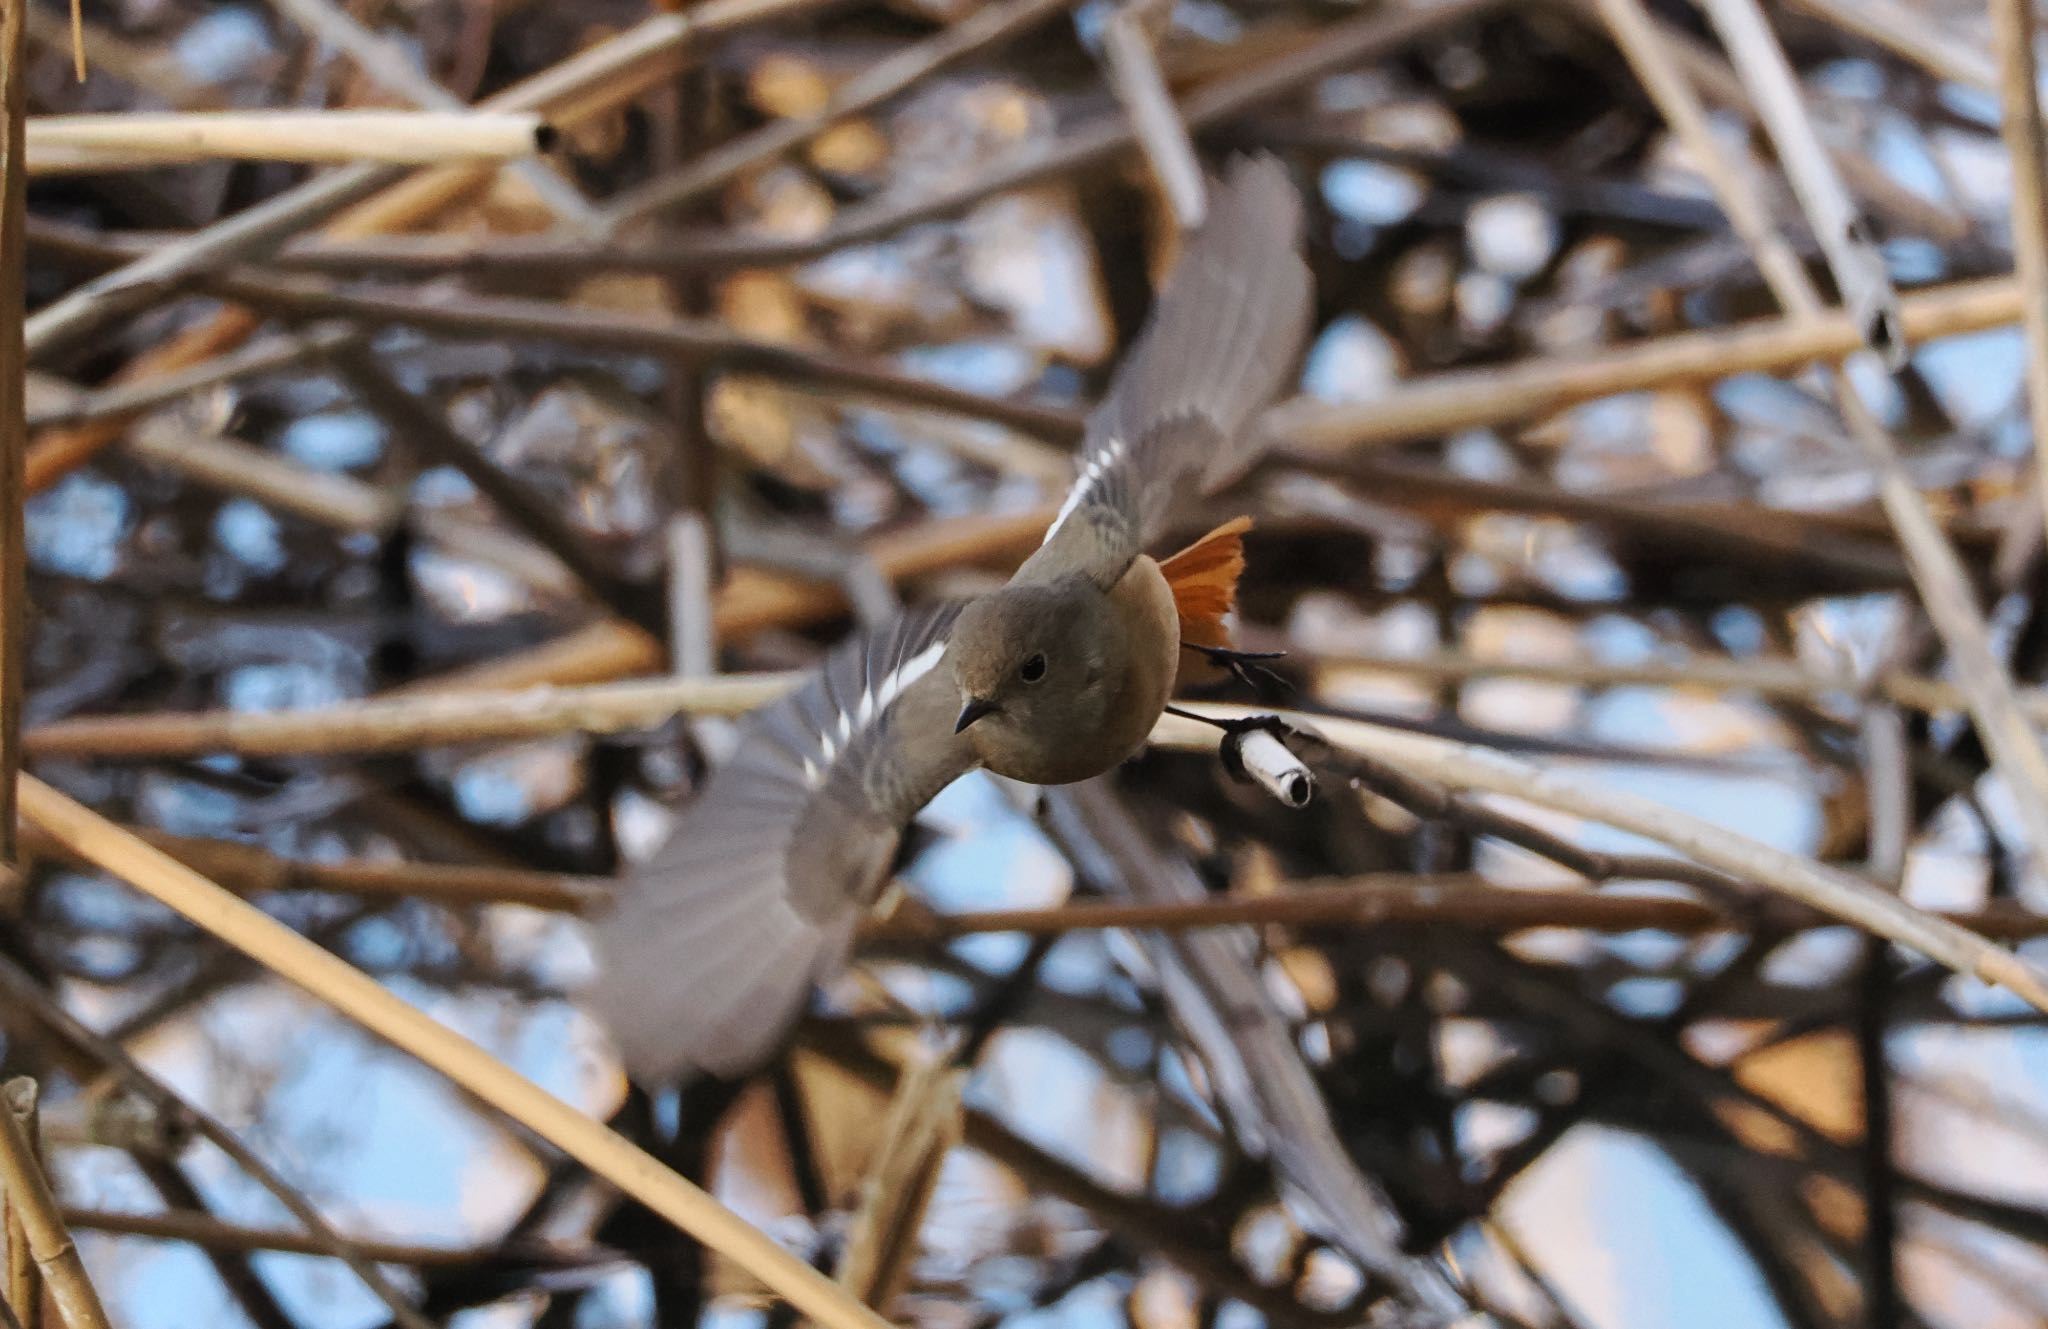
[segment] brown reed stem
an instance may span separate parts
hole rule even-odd
[[[0,1094],[0,1191],[4,1191],[11,1213],[16,1214],[38,1271],[68,1329],[112,1329],[112,1325],[85,1270],[78,1251],[64,1222],[46,1175],[37,1158],[36,1146],[26,1122],[33,1120],[37,1089],[34,1081],[22,1077],[8,1082]]]
[[[16,1204],[11,1194],[0,1186],[0,1214],[4,1214],[4,1223],[0,1223],[0,1241],[4,1241],[5,1267],[4,1303],[12,1307],[21,1329],[41,1329],[44,1309],[43,1278],[28,1236],[22,1207]],[[41,1151],[38,1096],[33,1081],[27,1081],[26,1106],[22,1116],[27,1137],[37,1152],[39,1164]],[[0,1114],[14,1115],[16,1095],[12,1083],[0,1087]]]
[[[1703,865],[1773,891],[1836,919],[1909,948],[1957,972],[2004,987],[2038,1009],[2048,1013],[2048,977],[2030,962],[1971,931],[1913,906],[1847,873],[1767,845],[1648,799],[1472,745],[1391,730],[1360,721],[1289,715],[1288,722],[1346,749],[1382,760],[1450,788],[1498,794],[1630,832],[1672,848]],[[1168,715],[1153,732],[1153,745],[1185,750],[1212,751],[1217,741],[1216,729]],[[1219,719],[1254,714],[1247,708],[1201,703],[1185,707]]]
[[[0,117],[4,117],[4,163],[0,163],[0,786],[0,876],[0,902],[13,893],[5,887],[15,858],[16,818],[13,785],[21,761],[20,738],[28,616],[23,472],[27,447],[24,372],[26,174],[23,148],[26,116],[25,15],[29,0],[0,0]]]
[[[1994,45],[1998,53],[2002,110],[2001,126],[2012,170],[2011,222],[2014,252],[2026,333],[2025,386],[2036,470],[2031,502],[2048,523],[2048,173],[2048,127],[2044,127],[2038,85],[2035,12],[2027,0],[1990,0]],[[2025,543],[2039,546],[2039,536]]]
[[[886,1329],[886,1323],[778,1243],[628,1141],[518,1074],[472,1042],[428,1017],[356,969],[188,868],[32,777],[22,776],[23,814],[67,845],[387,1041],[442,1073],[464,1090],[539,1135],[707,1246],[729,1257],[797,1309],[832,1329]]]

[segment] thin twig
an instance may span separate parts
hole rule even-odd
[[[821,0],[711,0],[681,13],[663,13],[642,21],[613,39],[552,66],[480,104],[488,109],[540,109],[564,134],[635,99],[681,73],[720,36],[821,7]],[[344,214],[336,223],[338,233],[357,236],[399,229],[406,223],[424,220],[490,180],[497,168],[443,167],[418,174],[400,186]]]
[[[745,172],[789,155],[845,119],[876,107],[924,79],[972,55],[986,52],[1028,31],[1070,7],[1074,0],[1012,0],[979,8],[927,38],[865,68],[832,92],[826,103],[813,114],[777,120],[738,137],[686,163],[681,168],[614,197],[602,209],[600,231],[609,236],[639,221],[702,199]]]
[[[165,104],[178,109],[204,109],[220,106],[219,88],[185,79],[177,61],[165,60],[162,45],[132,41],[102,25],[83,20],[79,3],[71,4],[69,21],[37,5],[28,5],[27,35],[31,44],[50,53],[70,56],[75,62],[81,52],[92,68],[160,98]]]
[[[1361,721],[1282,714],[1286,721],[1346,749],[1382,759],[1449,787],[1499,794],[1641,835],[1733,877],[1779,893],[1832,917],[1914,950],[1956,972],[2001,986],[2048,1013],[2048,977],[2032,964],[1975,933],[1907,904],[1844,872],[1767,845],[1653,801],[1471,745],[1378,727]],[[1218,739],[1214,728],[1168,715],[1153,732],[1153,745],[1186,750],[1213,751]],[[1264,713],[1240,707],[1206,704],[1187,707],[1218,719]]]
[[[110,323],[168,296],[194,274],[268,252],[286,238],[319,223],[403,178],[405,168],[378,163],[342,168],[236,214],[111,273],[80,286],[30,316],[25,327],[24,355],[38,361],[74,348]]]
[[[1272,925],[1307,929],[1429,925],[1497,934],[1548,926],[1614,934],[1647,929],[1688,935],[1744,928],[1747,923],[1711,903],[1661,896],[1501,887],[1471,875],[1418,876],[1406,873],[1331,881],[1305,880],[1278,894],[1159,904],[1086,900],[1045,908],[934,912],[907,900],[886,916],[865,921],[858,934],[869,945],[938,944],[969,935],[1003,933],[1042,936],[1092,929],[1182,930],[1235,925]],[[396,861],[290,859],[246,843],[175,835],[146,828],[125,829],[239,895],[300,891],[431,901],[448,905],[511,904],[556,912],[589,914],[613,898],[613,879],[506,867]],[[2048,934],[2048,917],[2014,905],[1991,905],[1975,911],[1933,911],[1952,922],[2001,941],[2019,941]],[[1686,860],[1618,860],[1602,880],[1691,880],[1699,870]],[[22,840],[24,854],[84,862],[45,832],[29,826]],[[1824,920],[1789,909],[1773,922],[1787,927],[1817,926]]]
[[[0,992],[7,994],[8,1008],[29,1013],[57,1040],[83,1058],[88,1068],[109,1071],[133,1092],[155,1107],[159,1117],[202,1137],[297,1218],[324,1253],[342,1261],[391,1312],[395,1323],[405,1329],[430,1329],[420,1312],[408,1303],[385,1275],[326,1222],[318,1209],[219,1120],[175,1092],[128,1053],[115,1038],[89,1028],[45,992],[26,971],[9,958],[0,955]],[[170,1204],[197,1204],[197,1194],[182,1170],[168,1163],[159,1164],[145,1154],[135,1159]],[[230,1251],[215,1251],[210,1254],[229,1288],[255,1276]],[[275,1303],[261,1284],[238,1295],[260,1297],[259,1305]]]
[[[1181,1268],[1199,1272],[1205,1284],[1256,1309],[1272,1323],[1292,1329],[1339,1329],[1356,1323],[1356,1317],[1334,1317],[1296,1303],[1287,1287],[1267,1285],[1246,1274],[1229,1251],[1227,1233],[1212,1231],[1202,1217],[1179,1206],[1162,1205],[1099,1182],[1073,1164],[1020,1137],[994,1113],[971,1106],[964,1111],[964,1144],[1016,1174],[1031,1191],[1056,1197],[1087,1213],[1131,1249],[1156,1252]],[[804,1046],[863,1083],[884,1101],[901,1079],[902,1069],[881,1059],[861,1039],[806,1034]]]
[[[1453,1325],[1470,1312],[1463,1295],[1429,1253],[1409,1249],[1405,1220],[1381,1181],[1361,1170],[1342,1142],[1329,1108],[1288,1022],[1260,975],[1256,939],[1246,928],[1200,933],[1140,933],[1170,1014],[1205,1066],[1217,1104],[1247,1151],[1270,1158],[1278,1174],[1304,1200],[1312,1228],[1398,1292],[1405,1305],[1435,1324]],[[1190,902],[1206,894],[1202,881],[1184,857],[1163,851],[1123,803],[1106,777],[1047,791],[1047,827],[1082,876],[1148,902]]]
[[[589,913],[611,899],[615,883],[611,878],[579,876],[507,867],[388,861],[352,860],[333,862],[287,858],[246,843],[175,835],[150,829],[126,827],[135,835],[240,895],[300,891],[345,894],[368,898],[400,898],[432,901],[455,906],[505,903],[558,912]],[[68,850],[45,833],[30,826],[21,838],[25,856],[54,855],[76,862]]]
[[[476,296],[430,299],[392,288],[331,289],[309,282],[241,275],[208,280],[208,289],[251,306],[300,318],[347,318],[405,326],[464,338],[537,338],[596,348],[705,358],[727,367],[833,387],[885,401],[995,421],[1051,437],[1070,440],[1080,434],[1080,413],[1070,408],[1015,401],[960,390],[837,353],[802,350],[741,335],[710,321],[622,313],[538,300]]]
[[[36,430],[131,418],[140,412],[205,388],[289,368],[362,334],[346,325],[308,330],[297,337],[268,338],[236,351],[199,362],[184,370],[154,376],[144,381],[116,383],[99,389],[74,389],[40,409],[30,408],[29,427]]]
[[[113,1329],[62,1218],[47,1178],[37,1159],[35,1144],[24,1126],[23,1118],[32,1114],[37,1089],[33,1080],[19,1079],[8,1082],[0,1094],[0,1190],[4,1190],[11,1212],[19,1215],[21,1227],[44,1283],[69,1329]]]
[[[318,470],[269,450],[200,430],[172,417],[160,417],[139,423],[127,436],[127,454],[211,488],[252,497],[271,507],[344,532],[384,533],[394,527],[404,514],[404,500],[348,475]]]
[[[731,1259],[803,1312],[831,1329],[886,1329],[886,1322],[846,1296],[838,1287],[765,1234],[607,1128],[512,1070],[464,1037],[431,1019],[359,971],[162,853],[30,776],[22,776],[22,813],[64,843],[395,1046],[439,1071],[472,1095],[525,1126],[708,1246]]]
[[[1482,657],[1460,652],[1441,652],[1418,656],[1325,654],[1312,657],[1316,665],[1436,681],[1511,678],[1554,685],[1597,688],[1646,687],[1743,693],[1818,703],[1870,694],[1927,715],[1967,709],[1967,696],[1952,683],[1920,675],[1888,671],[1869,676],[1826,672],[1789,658],[1740,658],[1701,656],[1674,663],[1617,663],[1592,659],[1534,660]],[[2022,694],[2022,707],[2035,722],[2048,727],[2048,693],[2036,690]]]
[[[1976,232],[1975,224],[1959,211],[1908,187],[1866,153],[1838,147],[1827,152],[1830,160],[1866,206],[1884,216],[1890,226],[1900,233],[1921,235],[1938,242],[1958,245],[1969,241]],[[1737,72],[1721,51],[1673,20],[1659,17],[1655,27],[1702,97],[1761,127],[1760,116]],[[1570,0],[1571,10],[1598,25],[1599,17],[1591,0]]]
[[[182,1211],[146,1214],[68,1207],[62,1213],[71,1228],[193,1244],[208,1249],[248,1253],[275,1252],[326,1257],[334,1251],[318,1238],[285,1229],[254,1227],[226,1222],[207,1214]],[[462,1248],[349,1237],[349,1244],[365,1257],[380,1263],[420,1268],[476,1266],[497,1259],[557,1268],[585,1267],[621,1258],[605,1250],[574,1251],[546,1245],[522,1244]]]
[[[614,693],[549,695],[532,691],[633,675],[662,667],[661,645],[650,635],[620,622],[592,625],[518,656],[411,683],[367,704],[371,728],[362,728],[363,716],[326,710],[289,713],[78,717],[43,725],[23,736],[29,751],[51,756],[60,748],[108,757],[146,747],[159,756],[217,751],[227,735],[288,753],[358,751],[390,744],[393,748],[579,729],[594,733],[648,727],[691,706],[695,698],[706,711],[757,704],[771,695],[754,675],[700,680],[642,679]],[[1009,568],[1036,546],[1052,514],[1043,508],[1005,516],[980,516],[929,522],[875,539],[861,551],[880,573],[895,582],[973,564]],[[844,586],[740,568],[729,577],[715,605],[714,630],[721,640],[739,640],[771,627],[803,627],[847,610]],[[479,706],[457,700],[408,708],[397,703],[480,692],[525,692],[521,697],[495,696]]]
[[[918,223],[956,216],[985,199],[1074,173],[1136,148],[1136,132],[1121,114],[1078,127],[1048,145],[1033,145],[956,187],[903,197],[885,196],[846,210],[819,235],[798,240],[721,232],[678,232],[622,261],[671,272],[802,262],[850,246],[868,243]],[[1383,57],[1445,27],[1473,19],[1499,6],[1501,0],[1436,0],[1433,4],[1369,11],[1301,37],[1297,44],[1247,70],[1216,78],[1177,103],[1179,114],[1192,131],[1206,128],[1263,105],[1320,78]],[[549,237],[523,243],[513,236],[503,258],[469,241],[428,237],[391,246],[393,260],[416,271],[421,247],[428,268],[446,269],[452,259],[458,268],[517,271],[562,263],[615,265],[610,242],[558,242]],[[551,118],[566,127],[568,123],[558,111]]]
[[[1605,933],[1651,930],[1683,935],[1742,929],[1750,925],[1713,904],[1675,897],[1501,887],[1477,877],[1390,875],[1333,882],[1303,881],[1273,895],[1214,898],[1190,902],[1138,903],[1086,900],[1045,908],[936,913],[908,905],[864,925],[859,934],[868,943],[937,943],[986,932],[1042,936],[1099,928],[1175,931],[1238,925],[1349,929],[1403,926],[1447,927],[1495,935],[1548,926]],[[1937,912],[1938,918],[2010,942],[2048,934],[2048,917],[2012,907],[1971,912]],[[1630,864],[1630,880],[1675,880],[1697,874],[1697,865],[1674,858],[1666,869],[1645,861]],[[1785,924],[1822,927],[1829,920],[1803,911],[1786,910]]]
[[[1830,267],[1844,305],[1853,317],[1865,341],[1894,371],[1904,365],[1909,346],[1900,329],[1897,295],[1873,236],[1840,180],[1811,122],[1795,73],[1756,0],[1701,0],[1756,108]]]
[[[484,103],[490,109],[546,111],[564,126],[625,100],[680,69],[686,60],[685,44],[690,38],[759,22],[811,0],[719,0],[684,15],[662,14],[511,88]],[[119,385],[142,391],[157,377],[231,350],[255,333],[259,321],[247,310],[230,309],[135,359],[116,376]],[[375,213],[352,212],[330,224],[328,234],[351,239],[416,222],[496,168],[440,168],[416,177],[413,187],[378,198]],[[121,436],[121,422],[115,419],[57,431],[37,441],[26,464],[29,492],[40,492]],[[171,264],[182,274],[220,265],[250,253],[250,246],[227,236],[216,251],[188,253]],[[69,318],[83,321],[88,329],[126,309],[101,310],[78,307],[75,300]],[[101,284],[120,281],[162,255],[160,250],[101,279]],[[115,297],[139,306],[149,300],[146,294]],[[222,223],[185,243],[188,248],[229,223]],[[278,241],[301,228],[278,224]],[[290,199],[319,184],[317,180],[278,199]],[[89,288],[72,294],[91,303]],[[267,231],[257,249],[272,248]],[[394,170],[390,168],[348,168],[337,176],[356,170]],[[42,312],[53,313],[66,303],[61,301]],[[383,177],[395,181],[402,171]]]
[[[571,570],[597,601],[619,616],[650,632],[659,632],[663,616],[659,595],[646,585],[627,578],[576,529],[555,505],[521,478],[497,465],[451,425],[438,405],[425,401],[396,380],[366,347],[348,343],[327,352],[327,359],[345,385],[391,425],[394,435],[404,439],[432,462],[456,468],[505,518]]]
[[[1922,11],[1890,0],[1791,0],[1794,5],[1882,47],[1939,77],[1987,92],[1999,91],[1999,70],[1989,55]],[[1993,3],[1992,12],[1996,20],[2000,5]]]

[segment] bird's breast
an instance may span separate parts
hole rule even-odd
[[[1075,723],[1064,733],[1030,735],[1027,742],[1014,742],[996,738],[980,748],[983,763],[998,774],[1036,784],[1066,784],[1108,772],[1143,746],[1172,692],[1179,658],[1179,620],[1169,585],[1154,560],[1141,555],[1109,593],[1112,620],[1117,626],[1118,640],[1105,644],[1106,675],[1094,685],[1101,689],[1098,705],[1074,708]]]

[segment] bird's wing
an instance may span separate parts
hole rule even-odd
[[[1112,585],[1135,556],[1164,535],[1174,504],[1194,482],[1211,488],[1237,475],[1266,445],[1252,418],[1282,387],[1306,340],[1311,312],[1311,278],[1301,253],[1302,204],[1281,163],[1262,155],[1237,160],[1211,195],[1210,210],[1167,282],[1147,327],[1116,373],[1106,398],[1089,417],[1076,480],[1040,550],[1020,569],[1019,578],[1048,579],[1078,571]]]
[[[856,923],[888,877],[903,827],[921,806],[974,763],[967,744],[952,734],[957,699],[939,664],[957,605],[916,611],[840,645],[796,692],[743,718],[737,748],[681,816],[665,846],[628,876],[615,903],[594,925],[600,972],[590,996],[636,1082],[662,1085],[701,1070],[723,1076],[744,1075],[770,1058],[802,1011],[813,984],[842,964]]]

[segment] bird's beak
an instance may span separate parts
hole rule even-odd
[[[998,709],[995,703],[984,699],[970,697],[963,707],[958,717],[955,728],[956,735],[964,731],[982,717]]]

